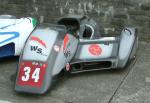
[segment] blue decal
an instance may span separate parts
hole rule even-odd
[[[8,38],[7,39],[0,42],[1,45],[3,43],[6,42],[19,37],[20,34],[17,32],[0,32],[0,35],[12,35],[12,37]]]

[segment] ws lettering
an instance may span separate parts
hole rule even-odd
[[[31,49],[29,50],[34,51],[39,54],[42,54],[42,48],[40,48],[37,46],[31,46]]]

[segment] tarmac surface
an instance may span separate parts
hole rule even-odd
[[[140,42],[139,45],[138,54],[137,52],[137,57],[126,69],[122,70],[103,70],[101,71],[84,73],[76,74],[69,76],[63,76],[56,85],[53,89],[44,95],[38,96],[39,95],[19,94],[14,92],[14,81],[12,81],[12,74],[14,74],[16,70],[18,61],[18,58],[9,58],[0,60],[0,103],[150,103],[150,43],[142,42]]]

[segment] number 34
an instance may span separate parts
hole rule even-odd
[[[30,77],[31,70],[31,68],[29,67],[25,67],[24,70],[25,74],[24,72],[24,76],[22,76],[22,81],[28,81]],[[32,74],[31,75],[32,75],[31,78],[34,79],[34,82],[38,82],[39,78],[40,70],[40,68],[36,68]]]

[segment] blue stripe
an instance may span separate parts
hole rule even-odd
[[[20,34],[17,32],[0,32],[0,35],[13,35],[13,36],[5,40],[0,42],[0,44],[4,43],[13,39],[18,38]]]

